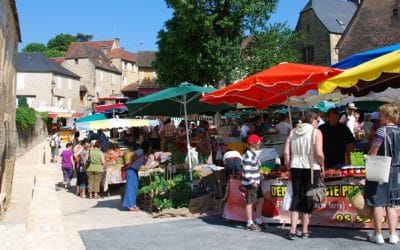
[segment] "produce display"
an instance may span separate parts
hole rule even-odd
[[[352,166],[365,166],[364,153],[362,152],[351,152],[350,155],[350,162]]]

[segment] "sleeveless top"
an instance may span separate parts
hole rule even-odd
[[[303,134],[299,134],[295,132],[300,130],[297,128],[292,130],[290,134],[291,144],[291,168],[302,169],[310,169],[310,164],[311,150],[314,150],[315,139],[316,138],[312,138],[313,133],[314,137],[315,137],[315,132],[312,131],[315,130],[310,124],[304,123],[298,125],[303,127],[307,131]],[[313,155],[312,163],[313,161],[313,170],[321,170],[320,166]]]

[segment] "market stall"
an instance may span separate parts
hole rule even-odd
[[[359,215],[354,207],[350,204],[349,199],[345,197],[356,188],[362,188],[365,183],[364,172],[363,168],[349,166],[341,170],[328,170],[325,180],[327,199],[326,203],[320,207],[315,207],[310,221],[310,225],[314,225],[338,227],[373,228],[372,219],[363,217]],[[284,172],[274,171],[269,173],[261,184],[265,199],[262,213],[264,222],[269,223],[290,224],[290,212],[282,209],[282,205],[288,182],[287,176]],[[244,193],[240,191],[240,180],[230,180],[230,184],[229,193],[224,208],[223,217],[227,219],[241,221],[246,221],[245,206],[245,198]],[[388,225],[384,222],[383,227],[387,228]],[[398,213],[400,220],[400,209]]]

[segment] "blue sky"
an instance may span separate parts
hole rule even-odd
[[[164,22],[171,17],[172,10],[167,8],[164,0],[124,0],[102,1],[76,0],[17,0],[17,5],[23,42],[19,44],[19,48],[21,49],[31,42],[37,42],[46,44],[48,40],[60,33],[69,33],[75,35],[79,32],[85,34],[93,34],[93,40],[110,40],[116,37],[120,38],[121,42],[121,46],[130,51],[135,52],[139,50],[157,50],[156,44],[158,31],[163,28]],[[287,22],[291,28],[295,28],[300,11],[309,0],[280,0],[278,11],[273,16],[271,22]]]

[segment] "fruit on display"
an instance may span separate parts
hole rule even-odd
[[[260,169],[260,173],[263,174],[267,175],[268,174],[271,172],[271,169],[267,167],[263,166],[261,166]]]

